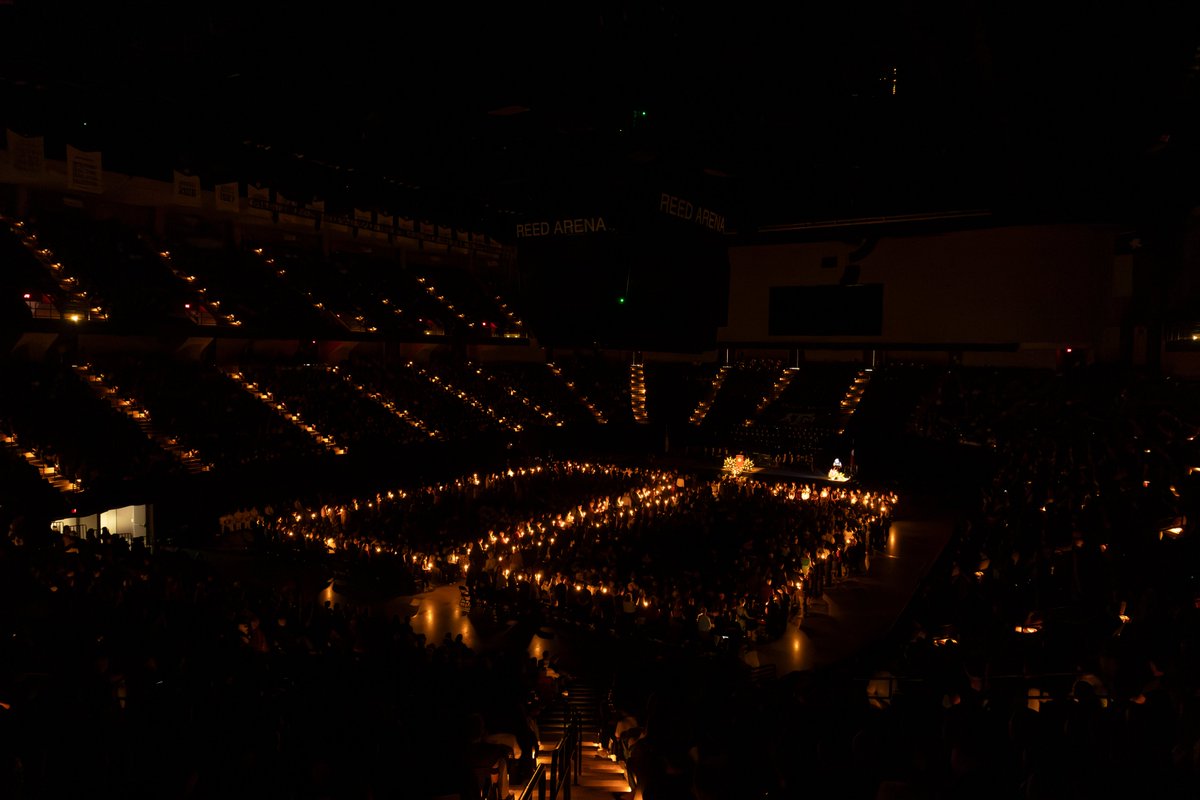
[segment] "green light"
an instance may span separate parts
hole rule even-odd
[[[626,301],[625,297],[619,297],[618,299],[618,303],[623,305]]]

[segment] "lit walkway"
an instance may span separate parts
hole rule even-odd
[[[948,515],[917,509],[892,524],[884,552],[871,555],[868,574],[845,579],[826,589],[823,599],[810,603],[808,614],[799,626],[792,621],[781,639],[749,650],[744,657],[752,666],[775,665],[777,675],[823,667],[845,659],[886,634],[912,598],[919,584],[946,545],[952,533],[953,521]],[[344,594],[317,572],[302,581],[316,593],[317,602],[341,603],[344,607],[372,606],[408,619],[415,632],[424,634],[428,643],[438,645],[448,633],[451,639],[462,634],[464,644],[478,651],[505,649],[525,652],[534,659],[554,655],[567,669],[582,668],[613,657],[613,644],[568,626],[543,626],[539,632],[532,623],[498,619],[487,609],[468,610],[461,605],[458,585],[443,585],[415,595],[403,595],[385,599]],[[284,575],[268,576],[269,569],[251,559],[226,553],[220,560],[245,562],[237,571],[244,580],[252,570],[258,580],[283,580]],[[285,567],[286,577],[295,580],[296,572]]]
[[[899,519],[891,525],[884,553],[872,554],[867,575],[847,578],[827,588],[822,598],[810,602],[808,614],[799,625],[793,620],[781,639],[748,650],[744,657],[751,666],[775,666],[777,675],[820,668],[839,662],[884,636],[907,606],[921,582],[950,539],[954,522],[948,515],[922,514],[920,518]],[[529,626],[503,625],[488,636],[480,636],[464,613],[457,607],[458,587],[449,586],[413,598],[420,604],[411,622],[415,630],[426,632],[428,642],[438,642],[446,631],[464,634],[464,641],[474,647],[476,642],[488,646],[523,647],[532,658],[551,656],[561,659],[568,668],[611,657],[613,647],[573,629],[557,625],[543,626],[544,636],[533,632]]]
[[[950,539],[953,523],[950,517],[932,516],[924,519],[902,519],[892,523],[884,553],[872,554],[867,575],[847,578],[827,588],[821,602],[810,602],[808,614],[798,627],[794,621],[780,640],[753,649],[746,657],[751,666],[774,664],[780,677],[792,671],[819,668],[841,661],[887,633],[908,604],[922,580]]]

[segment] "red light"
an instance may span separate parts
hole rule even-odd
[[[31,299],[31,294],[26,292],[23,296],[24,299],[27,300]]]
[[[1066,353],[1068,353],[1068,354],[1072,353],[1072,348],[1068,347],[1067,349],[1066,347]]]
[[[188,303],[184,305],[185,309],[189,309],[191,308],[191,304],[189,303]]]

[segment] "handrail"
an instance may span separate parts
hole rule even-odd
[[[533,774],[521,794],[519,795],[518,800],[531,800],[536,788],[538,800],[546,800],[546,772],[545,765],[538,764]]]
[[[538,800],[558,800],[560,793],[563,800],[570,800],[572,785],[578,785],[582,770],[581,724],[578,715],[568,707],[565,710],[567,723],[562,735],[551,751],[549,765],[538,764],[517,800],[531,800],[536,788]]]
[[[563,800],[570,800],[572,784],[578,784],[582,769],[581,746],[580,748],[581,730],[578,716],[573,711],[567,710],[567,725],[560,740],[551,754],[549,776],[550,791],[549,800],[558,800],[561,791]]]
[[[575,739],[571,743],[571,747],[575,754],[575,775],[572,779],[577,787],[580,782],[580,776],[583,775],[583,724],[577,714],[572,714],[575,726]]]
[[[572,711],[568,711],[568,721],[560,747],[555,751],[552,761],[556,756],[560,761],[558,768],[558,784],[552,786],[553,793],[550,800],[557,800],[559,791],[561,788],[563,800],[570,800],[571,794],[571,786],[578,783],[579,771],[577,764],[579,752],[580,726],[578,716]]]

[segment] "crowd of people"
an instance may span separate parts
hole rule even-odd
[[[52,535],[0,508],[8,534],[0,544],[0,796],[39,799],[97,794],[128,797],[476,798],[491,786],[496,764],[511,766],[514,788],[532,771],[539,718],[559,697],[561,667],[507,649],[475,650],[450,636],[431,642],[377,605],[337,606],[256,573],[295,563],[406,594],[461,582],[475,611],[563,626],[651,658],[612,658],[612,707],[602,736],[646,800],[802,797],[827,784],[848,798],[1077,798],[1108,794],[1189,799],[1200,785],[1200,582],[1196,580],[1194,398],[1190,384],[1097,372],[1012,376],[950,372],[914,420],[913,433],[948,443],[931,469],[952,469],[955,447],[974,453],[990,469],[946,549],[891,635],[836,668],[754,683],[738,655],[742,643],[769,641],[838,577],[866,569],[881,548],[897,497],[860,488],[696,475],[642,464],[542,461],[312,504],[281,503],[229,519],[227,538],[257,539],[245,576],[171,551],[150,552],[105,534]]]
[[[513,768],[516,783],[532,769],[538,712],[558,698],[553,665],[507,652],[475,653],[458,638],[429,643],[400,616],[385,617],[372,607],[348,608],[307,600],[292,587],[233,580],[211,566],[178,553],[153,553],[106,533],[48,536],[15,520],[0,553],[5,601],[0,718],[3,794],[16,798],[70,797],[93,791],[128,797],[192,796],[382,797],[475,796],[488,787],[496,757]],[[490,553],[472,582],[482,595],[535,586],[545,607],[581,621],[602,617],[615,630],[650,624],[627,600],[686,608],[688,636],[715,635],[720,617],[737,626],[735,597],[753,581],[768,587],[804,570],[800,543],[809,526],[819,553],[846,551],[846,531],[868,521],[867,500],[850,505],[848,496],[799,498],[811,490],[746,482],[700,482],[690,491],[675,472],[566,462],[483,476],[276,518],[277,545],[300,540],[332,559],[355,550],[375,554],[407,535],[418,545],[390,555],[432,581],[462,578],[456,554]],[[713,559],[717,535],[741,531],[731,542],[727,584],[667,584],[666,549],[681,543],[666,530],[675,506],[689,508],[674,519],[677,534],[696,524],[697,559]],[[773,541],[794,556],[776,565],[764,557],[770,544],[749,534],[750,524],[779,526]],[[578,598],[617,597],[618,580],[629,577],[622,600],[605,608]],[[489,515],[498,515],[483,540],[463,536]],[[661,525],[664,538],[640,556],[634,540],[658,538]],[[534,569],[546,569],[546,580],[512,580]],[[809,506],[789,525],[785,505]],[[589,582],[564,594],[568,574]],[[697,578],[699,561],[692,561],[687,574]],[[837,535],[815,538],[822,525]],[[616,543],[603,557],[606,536]],[[576,542],[556,549],[551,540]],[[579,568],[594,559],[594,572]],[[812,581],[827,579],[812,568]],[[375,529],[386,518],[394,527]]]
[[[17,522],[0,543],[0,590],[4,595],[0,655],[0,796],[18,800],[92,795],[134,798],[194,797],[399,798],[451,795],[476,798],[489,787],[498,755],[515,768],[514,783],[532,772],[538,710],[556,700],[553,665],[504,651],[477,653],[458,640],[427,641],[401,617],[306,600],[285,587],[237,580],[206,562],[179,554],[153,553],[104,532],[52,537]]]
[[[759,481],[745,478],[701,479],[668,470],[566,461],[480,477],[476,475],[410,492],[392,492],[278,516],[265,532],[275,543],[327,550],[365,571],[382,564],[417,565],[429,581],[464,581],[475,600],[514,614],[539,614],[613,633],[642,635],[661,642],[735,647],[744,641],[780,637],[788,620],[802,613],[833,579],[864,570],[868,545],[879,547],[895,497],[854,489]],[[441,506],[454,511],[431,519],[429,511]]]
[[[948,548],[890,639],[836,670],[791,677],[759,689],[731,676],[677,662],[618,673],[607,741],[627,763],[644,796],[662,799],[751,796],[802,797],[820,782],[851,798],[1080,798],[1102,796],[1195,797],[1200,789],[1200,586],[1195,569],[1195,388],[1188,383],[1104,372],[1013,374],[951,370],[914,419],[915,430],[973,452],[985,448],[991,471]]]
[[[0,436],[13,440],[19,452],[33,452],[43,464],[54,468],[54,474],[63,476],[101,497],[119,495],[124,486],[182,471],[179,464],[143,434],[135,422],[92,394],[82,378],[71,369],[61,365],[38,364],[17,360],[0,361],[0,378],[6,389],[0,396]]]

